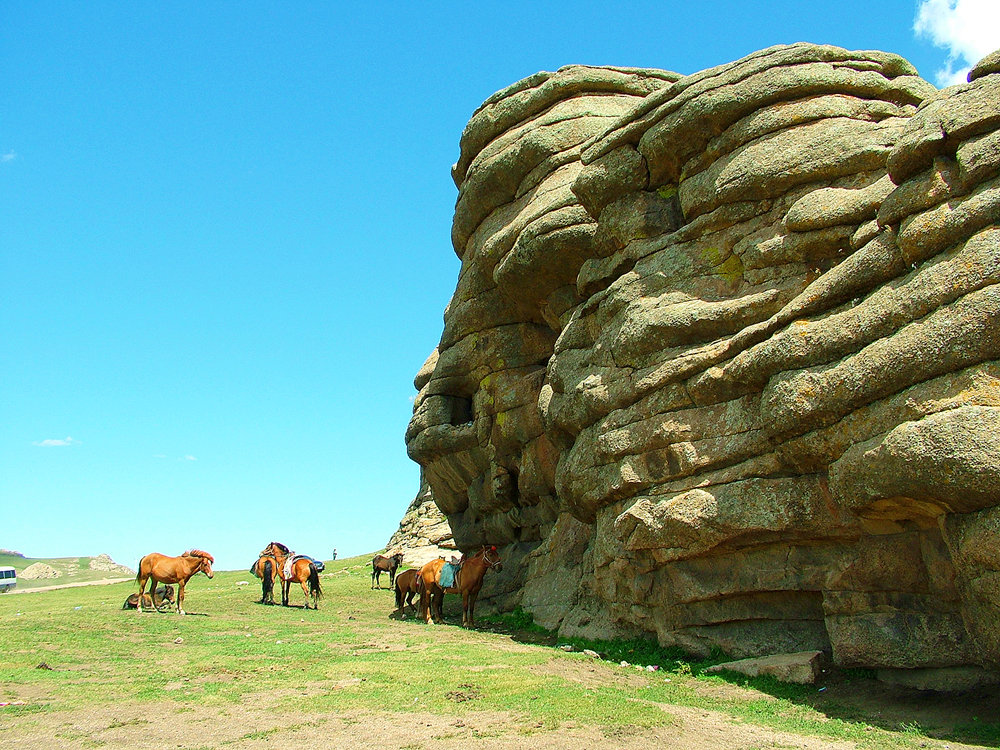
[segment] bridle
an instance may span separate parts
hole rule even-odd
[[[494,567],[501,564],[501,559],[498,552],[495,560],[491,560],[489,556],[491,549],[484,546],[482,550],[482,558],[484,563],[490,568]]]

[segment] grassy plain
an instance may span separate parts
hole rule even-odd
[[[575,643],[571,654],[556,647],[570,642],[534,628],[525,616],[494,617],[474,632],[458,628],[458,600],[450,597],[445,610],[451,624],[436,627],[394,616],[390,591],[371,591],[367,560],[357,558],[328,563],[319,611],[303,611],[301,589],[292,590],[292,608],[261,606],[258,580],[243,572],[219,572],[212,581],[198,575],[188,586],[185,616],[120,610],[134,584],[115,584],[0,597],[0,704],[0,744],[4,747],[272,747],[277,745],[337,747],[461,747],[474,740],[479,747],[578,747],[597,742],[606,747],[643,748],[668,741],[673,748],[854,747],[1000,747],[1000,725],[990,696],[971,696],[959,701],[890,691],[862,673],[832,675],[828,684],[805,687],[701,674],[707,663],[688,661],[651,643]],[[579,651],[588,646],[606,656],[598,660]],[[618,663],[661,666],[654,673]]]

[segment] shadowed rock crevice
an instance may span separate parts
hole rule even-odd
[[[797,43],[773,48],[690,76],[634,69],[573,66],[530,77],[491,97],[471,118],[453,173],[459,192],[452,238],[463,265],[440,345],[414,381],[419,391],[406,441],[463,549],[489,542],[505,549],[504,572],[488,579],[482,597],[499,608],[523,606],[561,633],[606,637],[655,634],[661,643],[704,653],[717,646],[738,657],[821,650],[840,665],[878,667],[895,681],[936,670],[994,670],[1000,666],[1000,538],[996,416],[1000,411],[1000,74],[988,57],[968,83],[938,91],[896,54]]]

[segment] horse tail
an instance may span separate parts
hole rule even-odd
[[[140,560],[137,566],[137,571],[136,576],[134,580],[138,583],[140,580],[142,569],[142,564],[145,559],[144,555]]]
[[[310,569],[308,582],[310,587],[310,593],[318,599],[322,596],[318,571],[314,564],[310,563]]]
[[[272,563],[269,559],[264,562],[261,580],[262,578],[262,602],[266,600],[268,595],[272,593],[273,589],[273,580]]]
[[[398,577],[394,583],[395,595],[396,609],[402,609],[404,597],[404,593],[400,585]]]

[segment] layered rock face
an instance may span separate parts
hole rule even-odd
[[[546,626],[596,636],[655,633],[661,643],[703,653],[716,646],[737,657],[823,649],[839,664],[913,670],[1000,667],[1000,368],[1000,70],[992,55],[973,70],[971,83],[938,91],[898,55],[798,44],[764,50],[733,63],[685,77],[649,70],[571,67],[531,77],[491,97],[471,118],[453,174],[459,191],[452,238],[463,265],[440,345],[417,377],[418,397],[406,440],[463,550],[485,542],[502,546],[506,568],[483,591],[500,608],[521,604]]]

